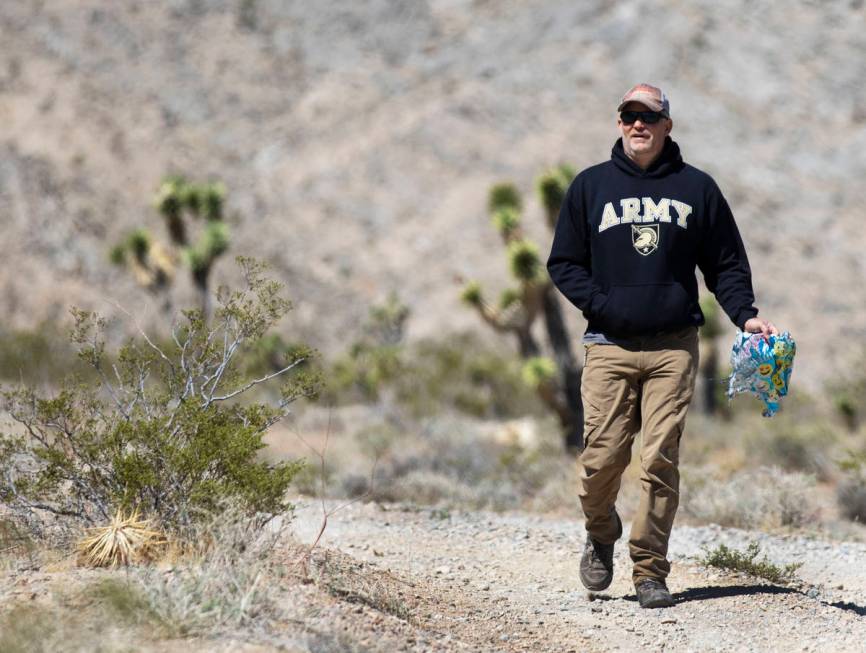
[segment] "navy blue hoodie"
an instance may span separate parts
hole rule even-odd
[[[586,169],[573,180],[561,207],[547,268],[552,280],[565,297],[582,311],[588,322],[587,331],[622,337],[656,334],[705,323],[699,304],[695,266],[703,272],[705,283],[733,323],[741,329],[748,319],[757,315],[747,255],[729,206],[711,176],[683,162],[678,145],[667,136],[661,155],[644,171],[625,154],[621,138],[613,147],[611,160]]]

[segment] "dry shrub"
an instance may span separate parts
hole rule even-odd
[[[177,563],[167,569],[152,566],[132,568],[130,579],[136,591],[141,593],[155,618],[171,634],[187,634],[219,631],[242,627],[254,628],[266,625],[277,613],[277,590],[275,582],[283,573],[274,556],[275,550],[288,524],[288,517],[284,515],[265,522],[261,519],[249,517],[241,506],[228,506],[219,512],[214,512],[198,520],[183,534],[182,543],[172,549],[178,557]]]
[[[826,479],[833,464],[829,453],[836,439],[832,430],[817,422],[797,423],[791,419],[767,424],[764,432],[755,432],[752,437],[746,439],[745,446],[760,463],[779,467],[788,471],[799,471],[817,475],[821,479]]]
[[[844,517],[850,520],[862,523],[866,523],[866,477],[861,473],[851,473],[839,482],[836,491],[836,497],[838,506],[841,513]]]
[[[453,415],[443,415],[436,419],[423,422],[417,435],[408,435],[400,439],[399,446],[385,453],[379,460],[371,494],[376,500],[417,503],[424,505],[446,504],[471,509],[514,509],[528,506],[541,494],[560,495],[568,476],[563,470],[574,462],[564,452],[560,435],[553,420],[542,422],[535,440],[524,444],[502,434],[510,435],[514,425],[510,422],[492,424]]]
[[[89,534],[78,543],[79,563],[85,566],[96,567],[108,567],[125,566],[151,557],[155,548],[163,542],[162,534],[151,528],[151,520],[141,518],[137,510],[126,517],[122,511],[118,511],[107,526],[89,529]]]
[[[681,506],[683,514],[700,521],[738,528],[755,529],[803,526],[818,514],[818,507],[814,495],[815,480],[814,476],[797,472],[789,473],[773,467],[762,467],[735,473],[726,479],[717,479],[711,469],[683,467],[682,472]]]

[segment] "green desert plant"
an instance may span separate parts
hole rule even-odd
[[[337,404],[360,402],[376,402],[387,399],[395,402],[415,417],[434,415],[447,408],[482,418],[507,418],[529,413],[541,415],[543,411],[534,390],[522,382],[520,360],[511,354],[500,352],[474,333],[451,334],[443,338],[419,340],[411,343],[404,342],[402,331],[408,313],[399,303],[389,306],[373,306],[362,336],[329,365],[324,400]]]
[[[110,252],[109,257],[112,264],[122,267],[127,267],[132,273],[137,283],[155,295],[163,294],[167,291],[174,279],[175,265],[173,257],[163,245],[154,239],[148,231],[142,228],[137,228],[120,243],[114,246]]]
[[[510,206],[505,206],[496,210],[492,216],[492,223],[495,229],[509,240],[519,237],[520,223],[520,215],[517,209]]]
[[[730,548],[723,544],[719,544],[714,550],[705,550],[705,555],[698,561],[703,565],[729,571],[742,572],[768,581],[772,583],[784,583],[794,579],[796,571],[801,567],[803,563],[792,563],[781,566],[774,564],[765,557],[758,560],[761,550],[758,542],[751,542],[745,551]]]
[[[46,513],[92,526],[107,523],[118,510],[137,509],[170,532],[188,524],[196,512],[211,508],[224,498],[235,498],[252,513],[276,514],[286,509],[285,491],[301,464],[297,462],[266,463],[258,458],[266,430],[289,413],[289,406],[297,399],[315,394],[320,380],[302,366],[313,352],[296,350],[296,357],[281,369],[256,378],[244,374],[236,362],[239,349],[260,340],[291,307],[281,295],[281,284],[265,278],[263,265],[249,258],[237,258],[246,284],[239,291],[221,287],[213,322],[207,323],[199,310],[184,311],[185,322],[173,330],[171,347],[159,347],[142,332],[141,339],[132,339],[117,352],[110,376],[106,369],[104,332],[107,321],[93,313],[73,308],[75,326],[71,335],[82,359],[96,372],[99,383],[88,383],[74,377],[65,379],[54,396],[44,396],[29,386],[1,390],[0,406],[18,426],[17,432],[0,435],[0,499],[26,522],[39,525],[38,515]],[[283,381],[276,404],[245,402],[248,391],[280,376]]]
[[[78,359],[73,348],[65,337],[61,328],[54,321],[47,321],[28,329],[7,329],[0,325],[0,379],[30,383],[49,383],[71,372],[86,373],[88,369]]]
[[[701,344],[699,378],[701,379],[702,397],[701,407],[705,415],[715,416],[721,414],[726,417],[730,416],[726,402],[722,400],[723,391],[723,384],[719,372],[719,360],[716,342],[723,332],[720,316],[720,308],[714,297],[705,294],[700,301],[700,306],[706,322],[699,329]]]
[[[839,466],[843,474],[836,488],[836,501],[841,514],[849,520],[866,524],[866,452],[849,450],[846,457],[840,461]]]
[[[866,412],[866,375],[863,371],[866,360],[866,351],[855,352],[848,364],[843,368],[849,371],[835,376],[833,381],[828,384],[826,390],[836,414],[849,432],[856,432],[860,425],[862,415]]]
[[[393,389],[395,380],[405,371],[406,362],[403,342],[406,322],[410,314],[409,309],[392,293],[383,304],[371,306],[367,320],[362,329],[363,335],[349,347],[349,351],[334,362],[329,375],[329,390],[334,396],[352,397],[366,401],[379,401],[384,389]]]
[[[849,520],[861,523],[866,523],[866,476],[861,473],[850,473],[839,481],[836,490],[836,500],[841,514]]]
[[[520,192],[514,184],[508,182],[504,182],[493,185],[488,193],[488,209],[489,213],[493,214],[502,209],[509,209],[519,214],[522,209],[522,198]]]
[[[583,447],[583,412],[580,397],[580,369],[571,347],[571,341],[557,293],[544,268],[538,246],[524,236],[520,221],[523,203],[519,192],[513,183],[498,183],[490,189],[487,203],[493,223],[504,243],[509,270],[517,285],[502,292],[498,305],[486,301],[481,285],[475,281],[468,282],[462,290],[461,300],[478,312],[481,319],[497,332],[509,334],[516,339],[520,356],[528,360],[535,360],[542,356],[542,349],[533,331],[533,326],[538,320],[543,322],[553,355],[551,362],[556,374],[545,376],[543,383],[530,373],[526,377],[541,399],[560,419],[566,447],[575,452]],[[547,217],[547,225],[552,229],[575,171],[570,166],[561,165],[542,174],[536,182],[536,187]]]
[[[833,399],[833,404],[837,413],[842,419],[848,431],[853,432],[857,430],[859,422],[859,411],[856,402],[849,393],[838,393]]]
[[[573,167],[567,164],[561,164],[543,173],[536,181],[536,190],[545,212],[548,226],[552,229],[555,227],[561,205],[564,200],[568,187],[577,172]]]

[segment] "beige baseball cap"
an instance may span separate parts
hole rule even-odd
[[[670,109],[669,100],[662,90],[656,87],[645,83],[634,85],[623,97],[616,111],[622,111],[624,106],[630,102],[640,102],[652,110],[662,113],[666,117],[670,118]]]

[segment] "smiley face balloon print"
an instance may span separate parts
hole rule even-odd
[[[767,340],[760,334],[738,332],[731,353],[731,363],[732,371],[729,381],[727,394],[730,400],[737,394],[746,392],[755,395],[764,405],[763,416],[771,417],[778,411],[780,398],[787,394],[793,362],[796,351],[796,344],[788,332],[784,332],[779,335],[770,335]]]

